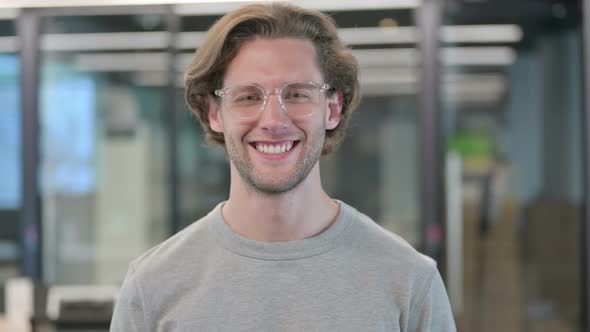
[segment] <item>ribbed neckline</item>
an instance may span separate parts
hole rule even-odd
[[[339,214],[336,221],[326,230],[315,236],[307,239],[282,242],[263,242],[248,239],[236,233],[224,222],[221,209],[225,202],[220,203],[210,212],[209,216],[210,220],[209,224],[211,229],[222,245],[229,250],[235,253],[248,257],[267,260],[285,260],[298,259],[318,255],[327,252],[336,246],[339,238],[353,219],[352,216],[356,213],[355,209],[340,201],[336,200],[340,207]]]

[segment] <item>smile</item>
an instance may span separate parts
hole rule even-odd
[[[268,154],[279,154],[289,152],[299,141],[286,141],[284,142],[279,142],[275,143],[267,142],[255,142],[251,145],[257,150],[263,153]]]

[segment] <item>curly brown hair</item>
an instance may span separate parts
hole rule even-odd
[[[330,153],[342,142],[351,113],[355,110],[359,102],[358,61],[338,36],[336,25],[330,17],[317,11],[302,8],[284,3],[271,3],[269,4],[256,4],[245,6],[224,16],[213,25],[207,33],[202,46],[198,48],[192,61],[185,74],[185,99],[190,109],[199,119],[204,129],[207,143],[213,146],[225,145],[224,135],[211,130],[208,116],[210,99],[217,98],[213,92],[221,87],[226,70],[244,43],[258,37],[271,39],[289,37],[310,40],[315,46],[319,66],[325,80],[333,89],[342,92],[343,102],[340,122],[336,128],[327,131],[322,155]]]

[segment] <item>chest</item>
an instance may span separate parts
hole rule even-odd
[[[396,300],[384,276],[378,272],[335,261],[318,264],[302,264],[298,262],[261,261],[247,264],[219,264],[211,267],[194,278],[194,283],[187,282],[183,285],[174,285],[180,290],[158,315],[156,323],[159,331],[397,331],[403,310],[403,302]]]

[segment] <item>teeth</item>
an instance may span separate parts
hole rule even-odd
[[[290,151],[293,146],[293,142],[289,142],[284,144],[278,145],[272,145],[256,144],[256,149],[263,153],[272,154],[284,153]]]

